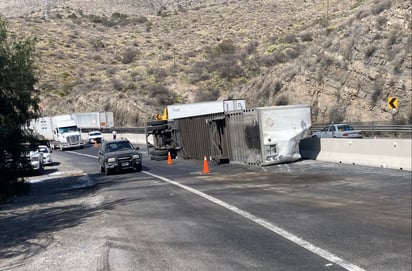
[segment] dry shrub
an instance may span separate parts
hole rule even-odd
[[[128,64],[132,63],[135,59],[136,55],[137,57],[138,51],[135,49],[131,48],[127,48],[124,52],[122,56],[121,62],[124,64]]]
[[[169,72],[166,69],[162,68],[151,68],[147,70],[147,74],[150,75],[154,76],[157,81],[161,81],[168,77],[169,76]]]
[[[190,70],[189,78],[189,82],[192,84],[199,83],[197,82],[205,81],[211,78],[210,74],[208,71],[206,62],[195,62]]]
[[[354,38],[350,38],[345,40],[341,47],[342,56],[347,60],[351,60],[352,58],[355,41],[355,39]]]
[[[305,31],[307,32],[303,32],[300,36],[301,40],[305,42],[312,41],[313,39],[313,33],[309,31]]]
[[[333,106],[329,112],[328,116],[329,118],[329,122],[338,123],[340,123],[344,121],[346,112],[345,108],[344,108],[340,106]]]
[[[238,58],[234,55],[227,55],[214,59],[215,60],[209,62],[209,70],[218,72],[220,78],[225,78],[229,80],[242,76],[244,72],[242,67],[238,64]]]
[[[230,55],[235,54],[237,49],[233,41],[231,40],[223,40],[223,41],[219,43],[216,47],[212,48],[207,48],[206,52],[209,58],[214,59],[214,58],[226,55]]]
[[[371,97],[371,99],[372,105],[376,105],[377,102],[383,91],[382,84],[375,84],[374,87],[374,91]]]
[[[295,34],[286,34],[288,35],[284,36],[283,40],[285,41],[283,42],[290,43],[294,43],[298,42],[298,40]]]
[[[169,91],[169,89],[161,84],[157,83],[152,85],[147,86],[147,90],[149,98],[154,98],[154,99],[158,105],[162,105],[163,106],[174,103],[177,97],[176,93]]]
[[[356,17],[359,20],[363,18],[367,17],[371,15],[371,11],[367,9],[361,9],[357,12]]]
[[[364,53],[364,57],[365,59],[369,59],[375,52],[377,49],[378,48],[374,45],[371,45],[367,46]]]
[[[125,87],[125,83],[119,79],[117,78],[112,78],[111,81],[113,85],[113,88],[118,91],[120,91],[124,89]]]
[[[220,93],[219,89],[211,87],[207,87],[209,88],[203,89],[201,90],[196,93],[195,102],[212,101],[214,101],[218,99],[220,95]]]
[[[394,29],[390,31],[387,37],[386,46],[388,48],[389,48],[398,42],[397,41],[397,40],[400,35],[399,32],[399,30],[395,29]]]
[[[286,95],[283,95],[279,96],[276,100],[275,105],[277,106],[288,105],[289,101],[288,97]]]
[[[385,10],[390,8],[391,6],[391,1],[389,0],[376,0],[374,4],[371,9],[372,13],[375,15],[379,14]]]

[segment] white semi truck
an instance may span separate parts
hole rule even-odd
[[[85,142],[81,139],[81,134],[74,118],[69,114],[64,114],[66,115],[61,115],[49,117],[43,117],[36,119],[31,120],[29,127],[40,139],[47,140],[49,144],[52,149],[58,149],[62,150],[70,148],[83,148]]]

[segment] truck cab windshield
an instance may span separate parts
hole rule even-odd
[[[61,127],[57,129],[59,129],[59,133],[75,132],[79,131],[78,130],[77,126],[71,126],[69,127]]]

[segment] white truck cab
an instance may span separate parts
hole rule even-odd
[[[74,119],[73,119],[71,115],[60,115],[52,117],[52,121],[53,139],[51,146],[54,149],[58,149],[63,150],[69,148],[83,148],[84,143],[81,137],[81,134]]]

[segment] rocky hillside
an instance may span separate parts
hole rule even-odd
[[[43,114],[47,115],[67,112],[114,111],[116,126],[135,126],[141,124],[168,104],[235,98],[245,98],[249,107],[304,103],[312,105],[313,121],[320,124],[332,121],[361,122],[412,123],[411,99],[412,93],[411,15],[412,9],[410,0],[295,0],[240,0],[236,1],[212,0],[139,0],[36,0],[0,1],[0,13],[8,19],[11,36],[35,38]],[[398,97],[399,107],[396,111],[387,108],[388,97]]]

